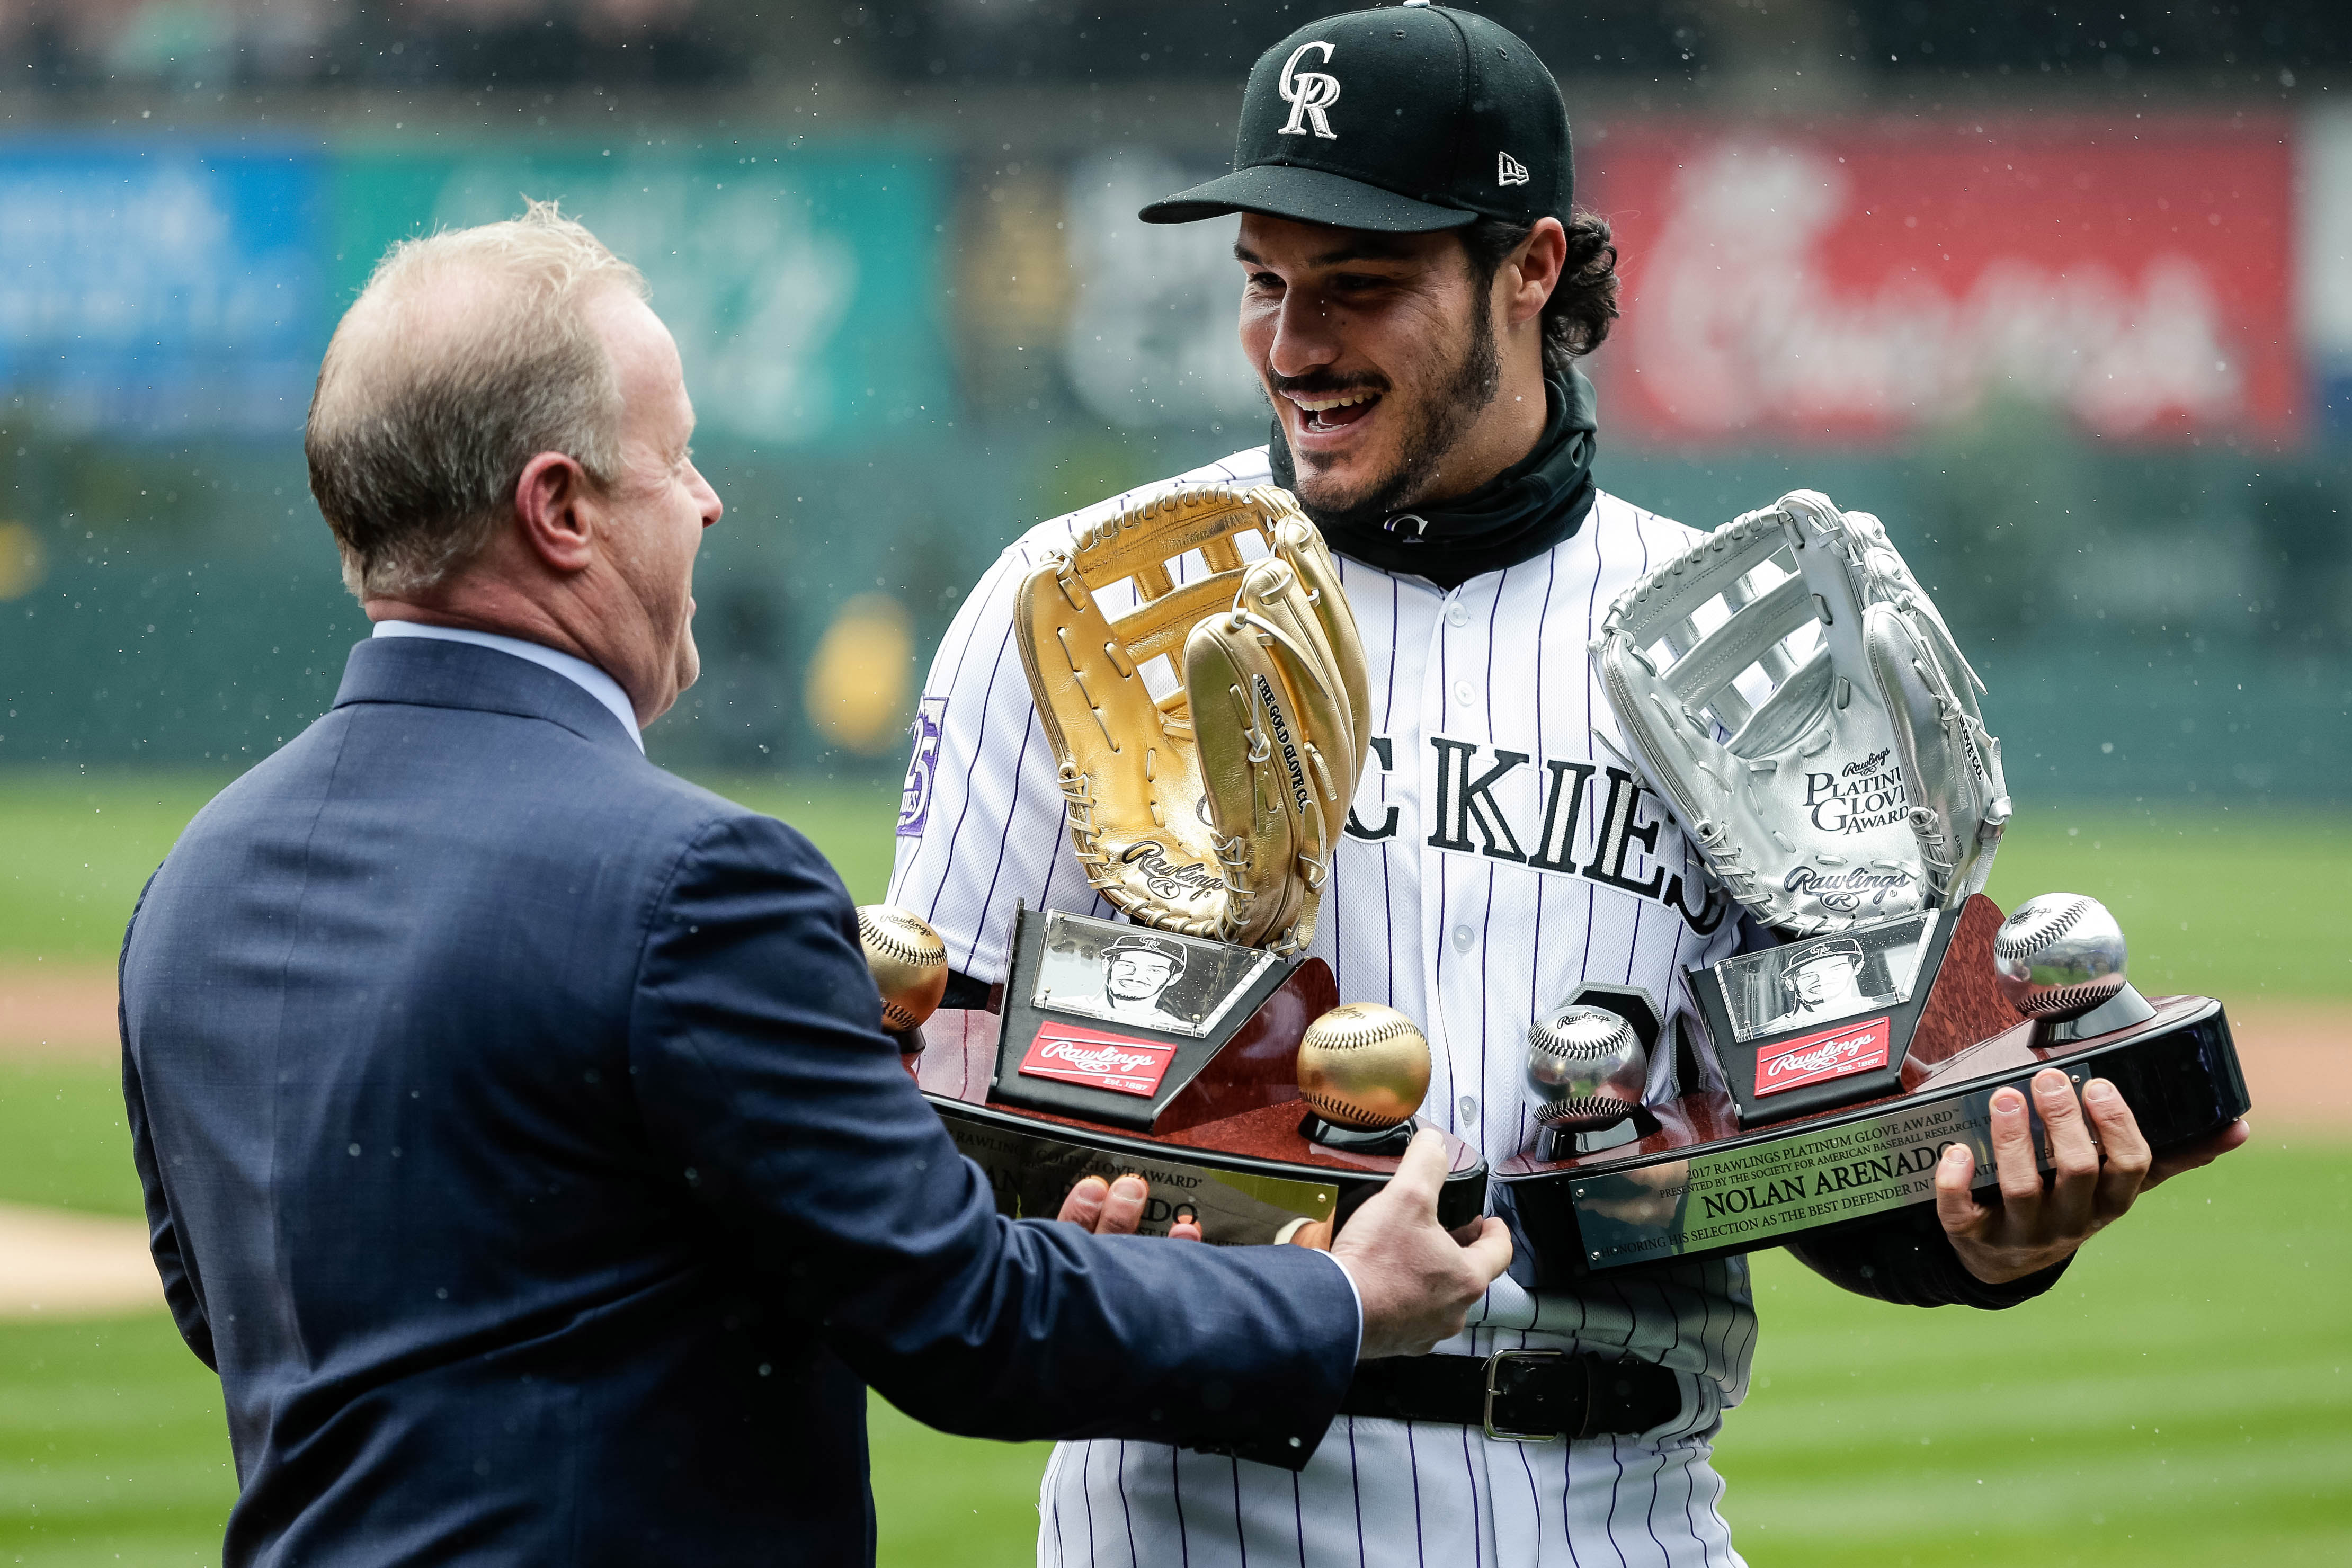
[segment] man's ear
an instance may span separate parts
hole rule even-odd
[[[1498,270],[1497,279],[1508,295],[1502,302],[1508,323],[1518,327],[1538,317],[1560,280],[1564,268],[1567,246],[1564,227],[1556,217],[1546,216],[1538,220],[1513,257]]]
[[[530,459],[518,483],[514,509],[517,529],[529,550],[553,573],[569,574],[585,569],[593,558],[598,513],[595,487],[578,460],[563,454],[545,451]]]

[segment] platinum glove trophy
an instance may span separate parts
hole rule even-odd
[[[1979,1191],[1997,1188],[1989,1134],[1991,1095],[2056,1064],[2079,1086],[2095,1074],[2114,1082],[2158,1152],[2217,1132],[2250,1107],[2221,1004],[2203,996],[2143,997],[2127,984],[2124,932],[2096,900],[2056,892],[2029,900],[2006,920],[1982,891],[2010,811],[1999,752],[1976,704],[1981,685],[1877,520],[1802,489],[1727,524],[1619,597],[1591,653],[1634,768],[1673,813],[1731,896],[1783,942],[1687,972],[1704,1029],[1688,1031],[1650,995],[1589,986],[1529,1040],[1528,1082],[1559,1112],[1533,1145],[1496,1169],[1499,1205],[1540,1281],[1782,1244],[1806,1232],[1933,1201],[1937,1159],[1955,1141],[1972,1149]],[[1676,1052],[1681,1096],[1654,1106],[1602,1097],[1580,1072],[1604,1036]],[[1585,1016],[1597,1005],[1624,1021],[1617,1034]]]

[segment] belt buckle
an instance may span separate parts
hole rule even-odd
[[[1483,1431],[1488,1439],[1523,1443],[1549,1442],[1569,1435],[1563,1431],[1539,1433],[1499,1430],[1495,1422],[1495,1405],[1498,1392],[1497,1381],[1499,1367],[1507,1361],[1547,1361],[1562,1359],[1568,1352],[1556,1349],[1517,1348],[1496,1351],[1486,1360],[1484,1383]],[[1590,1365],[1588,1362],[1587,1368],[1589,1408]]]

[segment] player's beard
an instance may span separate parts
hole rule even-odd
[[[1297,499],[1309,518],[1325,531],[1372,528],[1424,498],[1429,486],[1444,472],[1445,460],[1491,405],[1500,387],[1500,359],[1490,313],[1480,297],[1469,310],[1464,352],[1448,376],[1411,408],[1394,408],[1403,426],[1394,465],[1350,496],[1294,459]],[[1383,391],[1382,406],[1392,406],[1396,394],[1392,385]]]

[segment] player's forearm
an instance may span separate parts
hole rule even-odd
[[[1830,1282],[1851,1292],[1897,1304],[1924,1307],[1962,1304],[1986,1310],[2002,1310],[2043,1293],[2061,1277],[2071,1259],[2005,1285],[1988,1285],[1969,1273],[1937,1225],[1932,1209],[1914,1208],[1808,1236],[1787,1247],[1790,1254]]]

